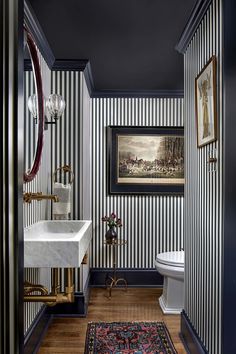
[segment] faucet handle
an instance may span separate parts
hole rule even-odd
[[[27,203],[31,203],[32,199],[31,198],[31,193],[26,192],[24,193],[23,194],[23,201]]]
[[[26,192],[24,193],[23,194],[23,201],[27,203],[31,203],[33,199],[36,200],[41,200],[42,192],[33,193],[31,192]]]

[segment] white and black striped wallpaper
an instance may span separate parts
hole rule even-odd
[[[222,125],[222,75],[221,71],[222,63],[222,25],[221,0],[213,0],[211,5],[187,49],[185,56],[185,134],[186,154],[185,158],[186,164],[185,174],[186,178],[184,211],[185,209],[184,233],[185,255],[185,310],[193,326],[210,354],[221,354],[221,301],[222,281],[221,277],[222,267]],[[217,88],[218,141],[197,149],[197,136],[195,114],[194,82],[196,77],[213,54],[217,59]],[[209,155],[214,148],[217,152],[217,167],[215,172],[209,172],[210,167],[208,163]]]
[[[183,196],[173,196],[107,195],[107,152],[106,127],[110,125],[129,126],[183,126],[183,99],[170,98],[94,98],[92,101],[92,175],[93,183],[92,189],[93,199],[92,204],[93,226],[92,254],[91,261],[92,267],[97,268],[110,267],[107,255],[107,249],[104,243],[104,236],[107,228],[101,221],[101,217],[114,211],[122,219],[123,227],[119,229],[118,236],[127,240],[127,245],[118,248],[118,268],[153,268],[155,257],[158,252],[183,249]]]
[[[100,220],[103,215],[112,211],[117,212],[123,220],[122,236],[128,240],[127,246],[119,250],[119,259],[118,266],[126,268],[153,268],[156,253],[169,250],[177,250],[183,248],[183,196],[106,196],[106,125],[163,126],[183,126],[183,99],[147,99],[100,98],[91,100],[91,117],[87,115],[85,119],[91,119],[92,134],[90,140],[92,147],[92,161],[91,165],[92,175],[92,201],[93,237],[91,257],[92,267],[101,268],[109,266],[107,262],[106,247],[104,247],[104,239],[105,229]],[[81,147],[81,116],[82,106],[78,101],[79,89],[83,80],[83,74],[76,71],[52,71],[52,92],[60,93],[65,99],[67,106],[65,114],[61,119],[60,126],[55,129],[52,134],[52,169],[64,164],[70,164],[75,174],[75,181],[73,185],[73,205],[71,217],[77,219],[84,212],[79,209],[82,190],[80,183],[81,170],[84,165],[80,158],[79,151]],[[88,140],[88,160],[90,160]],[[64,141],[69,142],[65,145]]]
[[[66,103],[65,111],[59,119],[58,124],[54,126],[51,133],[52,169],[53,173],[58,168],[65,165],[70,165],[75,177],[72,186],[72,198],[71,219],[79,219],[79,177],[81,172],[80,169],[80,108],[80,93],[81,77],[82,73],[78,71],[51,71],[51,89],[52,93],[60,94],[64,99]],[[57,173],[57,180],[64,183],[68,183],[70,177],[68,173],[64,174]]]

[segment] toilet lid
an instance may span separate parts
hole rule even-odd
[[[156,258],[156,261],[163,264],[170,265],[177,267],[184,267],[184,251],[175,251],[171,252],[166,252],[158,254]]]

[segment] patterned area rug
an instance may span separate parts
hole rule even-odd
[[[97,323],[93,322],[88,324],[85,349],[85,354],[144,354],[148,353],[157,354],[178,354],[174,347],[168,331],[164,323],[162,322],[111,322],[113,323],[99,322]]]

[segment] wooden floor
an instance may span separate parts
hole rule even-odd
[[[105,321],[109,322],[116,321],[140,321],[144,320],[151,321],[165,321],[173,342],[178,354],[184,354],[186,353],[179,337],[180,323],[180,315],[163,315],[160,308],[157,300],[162,290],[156,289],[136,289],[130,288],[126,291],[119,289],[113,289],[111,299],[107,299],[107,290],[103,289],[92,289],[89,303],[88,314],[86,318],[57,318],[53,320],[39,350],[38,354],[56,354],[65,353],[70,354],[75,353],[80,354],[84,354],[84,347],[87,323],[93,321]]]

